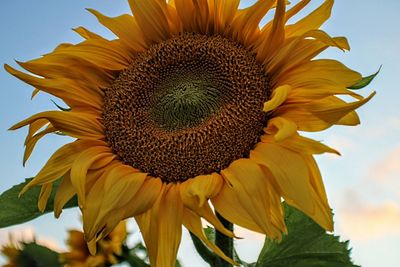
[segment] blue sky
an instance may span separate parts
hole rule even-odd
[[[321,133],[309,135],[341,151],[343,157],[331,156],[321,156],[317,158],[324,178],[331,204],[336,214],[336,233],[351,241],[355,262],[365,267],[396,267],[400,266],[400,171],[400,90],[396,87],[399,76],[400,48],[400,1],[396,0],[375,1],[371,0],[336,0],[331,19],[322,28],[333,36],[348,36],[352,51],[345,53],[331,49],[319,57],[335,58],[364,74],[372,74],[383,64],[381,72],[374,82],[363,92],[364,96],[376,89],[377,94],[370,103],[360,109],[359,114],[363,124],[357,127],[336,127]],[[78,43],[81,39],[70,29],[81,25],[109,37],[113,37],[108,31],[100,27],[96,20],[85,8],[94,8],[110,16],[115,16],[129,11],[126,0],[44,0],[40,1],[22,0],[0,1],[0,22],[2,26],[0,48],[0,63],[14,64],[14,59],[23,61],[35,58],[50,51],[58,44],[64,42]],[[0,158],[1,166],[0,192],[28,177],[35,175],[51,153],[69,139],[58,136],[51,136],[40,143],[26,167],[22,167],[23,141],[27,130],[12,132],[6,130],[14,123],[34,113],[54,108],[48,96],[41,94],[34,101],[30,100],[31,88],[0,69],[0,83],[2,94],[0,101]],[[80,227],[79,214],[75,209],[64,213],[60,220],[53,219],[51,215],[47,215],[21,226],[0,230],[0,244],[5,242],[8,232],[30,234],[33,230],[40,239],[62,249],[67,228]],[[237,243],[244,259],[255,260],[263,237],[240,230],[245,239]],[[198,266],[205,266],[200,259],[189,257],[192,248],[187,238],[181,245],[180,256],[187,263],[200,262]],[[310,7],[316,7],[322,1],[316,0]],[[242,1],[243,6],[254,1]],[[133,231],[137,231],[135,226],[131,225]]]

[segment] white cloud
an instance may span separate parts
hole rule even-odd
[[[370,138],[384,138],[389,136],[393,136],[394,133],[400,131],[400,118],[396,117],[387,117],[384,121],[380,122],[379,127],[369,127],[368,130],[364,128],[360,127],[356,130],[362,131],[362,133],[367,135]]]

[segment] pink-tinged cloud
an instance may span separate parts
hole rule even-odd
[[[373,179],[377,180],[380,182],[397,182],[397,185],[400,185],[400,146],[397,146],[391,151],[381,160],[369,170],[369,176]]]
[[[347,237],[363,241],[380,237],[398,235],[400,239],[400,205],[394,202],[386,202],[379,205],[373,205],[359,202],[356,198],[354,203],[349,202],[348,205],[343,207],[337,211],[337,217],[340,217],[339,226],[337,230],[342,233]]]
[[[53,250],[60,252],[60,244],[51,237],[43,236],[38,236],[36,235],[33,227],[29,226],[15,226],[5,230],[0,230],[0,246],[4,245],[9,243],[11,237],[12,242],[16,243],[19,242],[31,242],[36,239],[36,243],[40,245],[45,246]]]
[[[343,233],[347,238],[361,240],[359,241],[371,240],[375,238],[382,238],[386,236],[397,236],[400,238],[400,151],[400,145],[396,145],[379,159],[373,165],[366,169],[366,174],[359,184],[346,192],[342,197],[341,203],[336,211],[337,227],[338,232]]]

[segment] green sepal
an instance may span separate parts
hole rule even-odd
[[[372,81],[378,74],[380,71],[382,67],[382,65],[381,65],[376,73],[373,74],[366,77],[363,77],[360,81],[355,84],[346,88],[350,89],[355,90],[361,89],[369,85]]]
[[[289,235],[285,235],[280,243],[266,238],[264,245],[257,262],[256,267],[347,267],[360,267],[353,264],[350,258],[351,249],[348,248],[349,243],[340,241],[339,237],[328,233],[321,227],[311,219],[298,210],[284,203],[285,209],[285,220]]]
[[[35,186],[29,190],[19,198],[18,196],[23,187],[30,182],[32,178],[26,179],[26,181],[20,184],[16,185],[4,192],[0,196],[0,228],[2,228],[26,222],[36,218],[46,213],[53,211],[55,194],[60,184],[60,179],[53,183],[53,189],[48,201],[47,205],[43,213],[38,210],[37,204],[40,191],[40,186]],[[77,207],[78,205],[76,197],[74,197],[63,207],[66,208]]]
[[[67,111],[65,112],[70,111],[71,111],[71,108],[66,108],[62,107],[55,102],[55,101],[51,99],[51,101],[58,109],[62,111]]]
[[[62,266],[59,260],[59,253],[56,252],[46,247],[37,244],[33,242],[31,243],[27,243],[23,244],[23,248],[21,252],[17,257],[16,262],[18,267],[60,267]]]

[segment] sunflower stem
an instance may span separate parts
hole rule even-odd
[[[233,238],[227,236],[217,230],[216,229],[215,236],[215,243],[225,254],[227,256],[232,259],[234,258],[234,251]],[[218,213],[216,213],[217,217],[222,223],[227,230],[233,231],[233,224],[227,220]],[[230,267],[233,265],[221,259],[220,260],[218,267]]]

